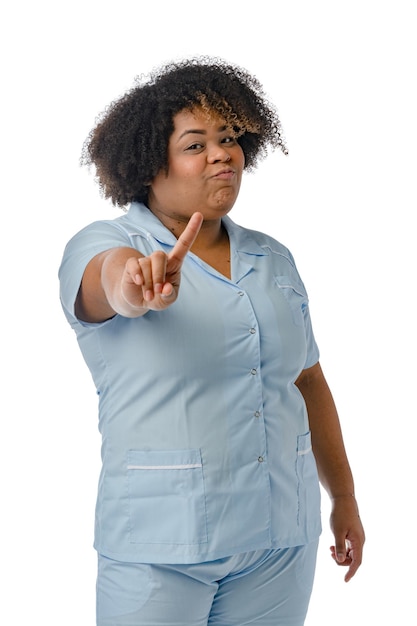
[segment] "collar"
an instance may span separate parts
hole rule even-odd
[[[177,239],[145,205],[137,202],[132,202],[126,216],[131,224],[134,225],[149,237],[156,239],[159,243],[172,246],[176,243]],[[250,255],[261,256],[265,256],[268,252],[257,242],[256,232],[245,228],[235,223],[229,216],[225,216],[222,221],[228,233],[232,249],[236,251]]]

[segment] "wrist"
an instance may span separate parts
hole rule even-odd
[[[356,499],[355,494],[350,492],[346,493],[334,495],[331,495],[330,498],[333,501],[338,499],[347,498],[351,498]]]

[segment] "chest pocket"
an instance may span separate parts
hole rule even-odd
[[[207,542],[206,516],[202,461],[199,449],[182,450],[146,451],[131,450],[128,454],[127,476],[128,480],[130,527],[131,543],[181,544],[186,545]]]
[[[303,286],[301,284],[287,276],[274,276],[276,283],[289,306],[291,311],[293,321],[296,326],[304,326],[304,311],[308,304],[308,297]]]

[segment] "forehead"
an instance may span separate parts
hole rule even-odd
[[[174,128],[174,133],[180,131],[187,129],[202,129],[214,126],[220,129],[225,127],[227,125],[225,119],[215,111],[211,109],[206,110],[200,107],[195,107],[192,109],[184,109],[176,114],[173,118]]]

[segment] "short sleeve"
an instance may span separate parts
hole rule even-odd
[[[319,360],[320,356],[319,349],[314,336],[311,319],[309,305],[307,304],[303,310],[305,332],[306,336],[307,354],[304,369],[311,367],[316,364]]]
[[[80,231],[69,241],[65,248],[58,274],[60,285],[60,299],[65,315],[72,326],[79,323],[74,313],[74,305],[86,266],[97,254],[116,247],[132,247],[132,241],[128,232],[113,221],[99,221],[91,224]]]

